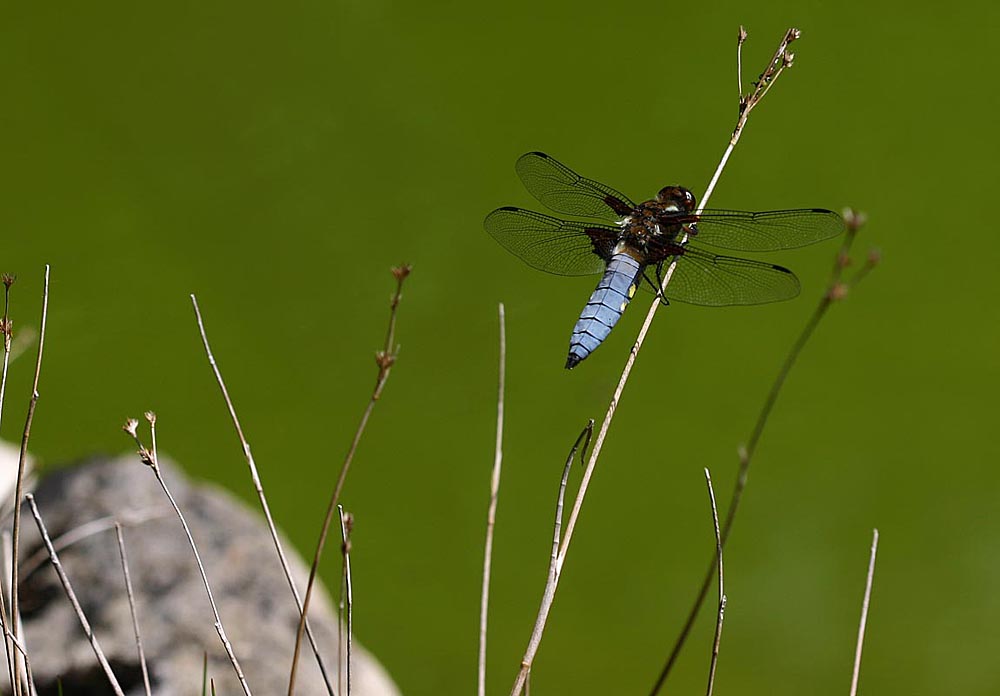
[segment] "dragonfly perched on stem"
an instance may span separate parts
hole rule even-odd
[[[836,212],[817,208],[756,212],[728,210],[697,210],[695,196],[686,187],[664,186],[654,198],[638,204],[611,187],[581,176],[545,153],[531,151],[518,159],[515,169],[527,190],[544,205],[557,213],[603,221],[593,222],[563,219],[515,207],[498,208],[485,217],[484,228],[504,247],[534,268],[554,274],[573,276],[604,273],[573,329],[565,368],[573,369],[605,340],[640,286],[655,292],[665,304],[669,299],[704,306],[755,305],[795,298],[801,288],[795,274],[783,266],[750,259],[716,254],[701,248],[700,244],[727,250],[762,252],[796,248],[831,238],[843,232],[845,222]],[[671,264],[674,268],[665,291],[660,290]]]

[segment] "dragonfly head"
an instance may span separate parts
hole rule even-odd
[[[657,201],[664,205],[665,209],[680,212],[691,212],[695,210],[696,206],[696,200],[694,194],[688,189],[678,186],[668,186],[661,189],[657,195]]]

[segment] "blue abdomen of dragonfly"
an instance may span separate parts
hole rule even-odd
[[[644,267],[635,259],[626,253],[617,253],[612,256],[601,280],[592,294],[573,330],[566,365],[566,369],[571,369],[591,354],[606,338],[621,316],[637,289]]]

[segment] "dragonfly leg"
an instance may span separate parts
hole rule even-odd
[[[644,273],[643,277],[650,285],[663,306],[668,306],[669,302],[662,292],[662,263],[656,265],[656,282],[649,278],[648,273]]]

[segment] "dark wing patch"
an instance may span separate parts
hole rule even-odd
[[[565,214],[614,221],[632,212],[636,206],[623,194],[599,182],[582,177],[556,160],[540,152],[530,152],[519,158],[515,168],[525,187],[534,197],[551,210]]]
[[[800,284],[793,272],[782,266],[748,259],[717,255],[695,248],[687,247],[684,254],[678,258],[676,267],[665,292],[667,299],[703,306],[722,306],[763,304],[791,299],[800,293]],[[663,270],[665,275],[669,264],[665,264]]]
[[[616,227],[564,220],[520,208],[506,207],[492,211],[484,221],[484,227],[502,246],[534,268],[554,274],[571,276],[595,274],[603,271],[620,234],[620,230]]]
[[[760,212],[751,212],[724,210],[705,210],[700,216],[689,216],[697,221],[697,233],[692,239],[699,243],[725,249],[756,252],[770,251],[802,247],[837,236],[844,230],[844,222],[840,215],[832,211],[823,209],[798,209]]]

